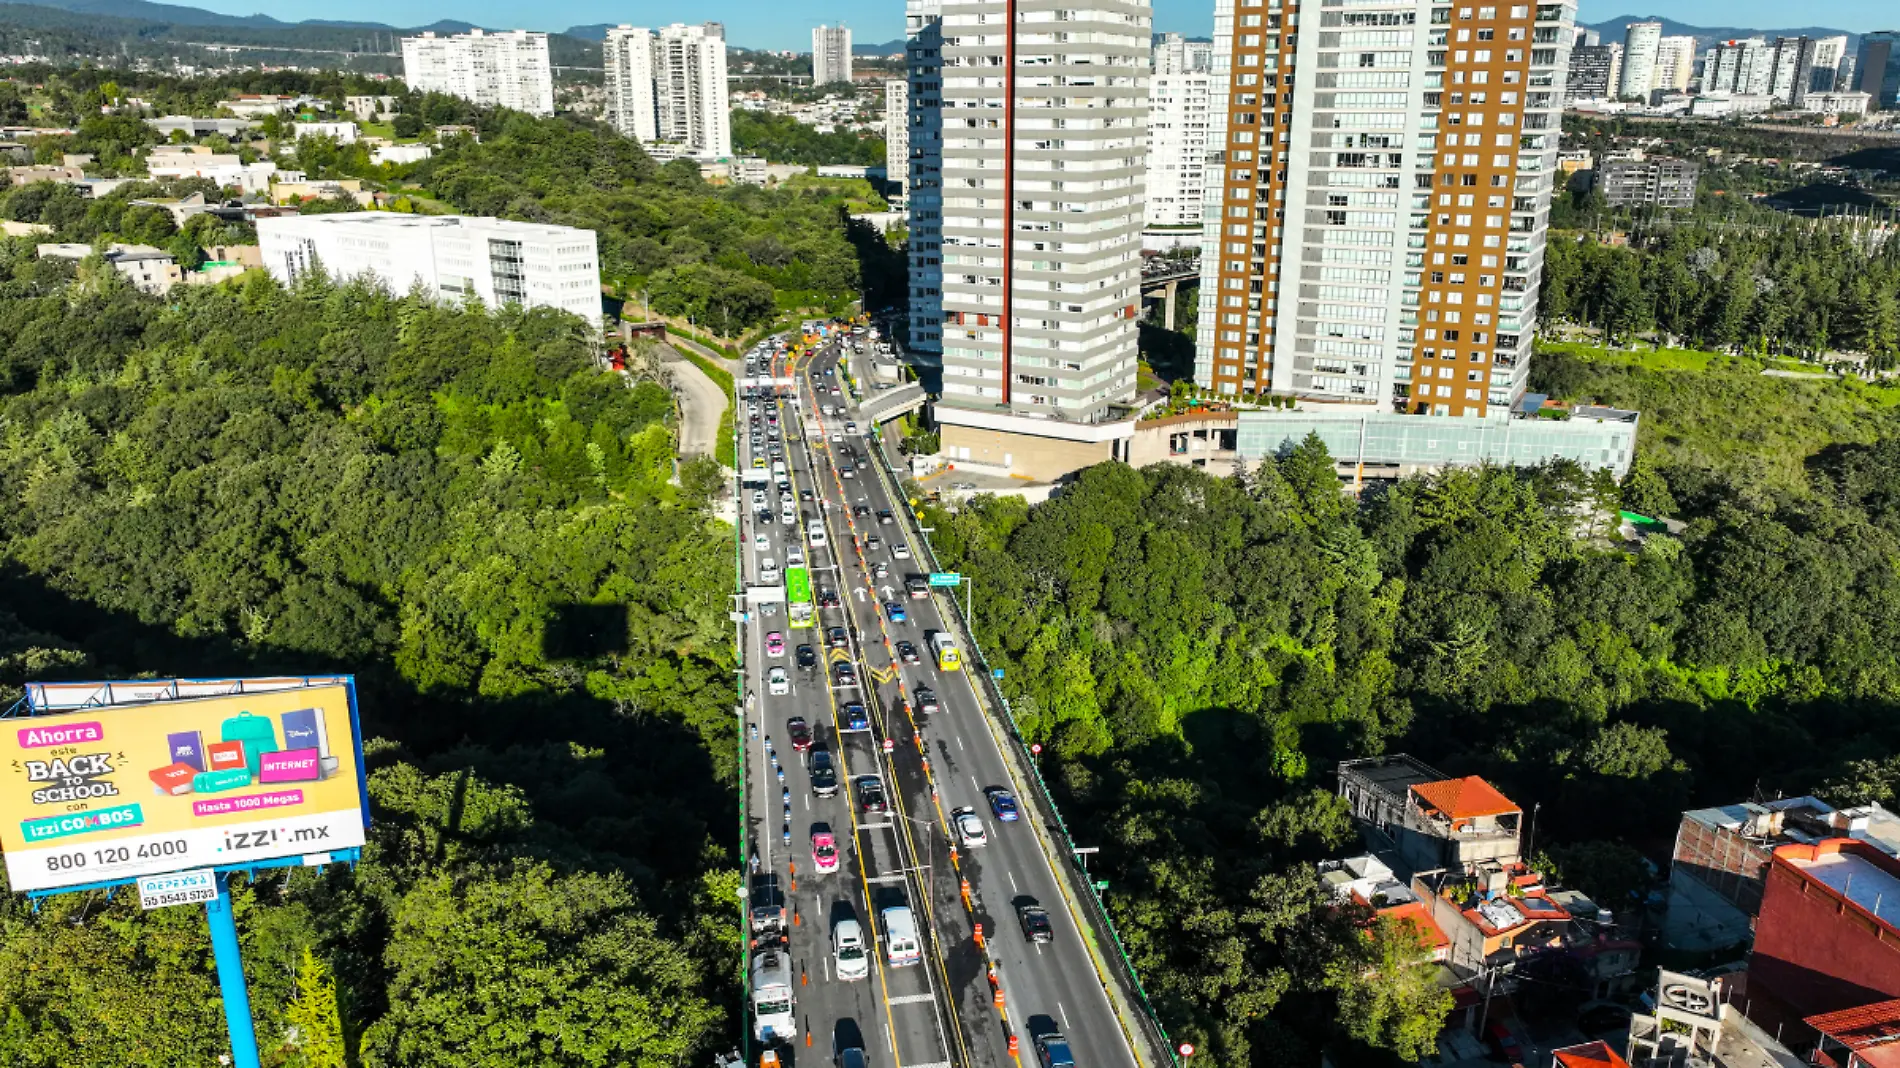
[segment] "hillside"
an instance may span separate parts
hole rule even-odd
[[[1621,40],[1626,26],[1629,22],[1648,21],[1661,21],[1663,36],[1695,36],[1700,49],[1721,40],[1757,36],[1771,40],[1779,36],[1807,36],[1816,38],[1848,34],[1851,43],[1859,37],[1852,31],[1814,26],[1772,29],[1764,29],[1733,26],[1695,26],[1660,15],[1624,15],[1596,22],[1578,22],[1578,27],[1595,30],[1601,34],[1604,43]]]

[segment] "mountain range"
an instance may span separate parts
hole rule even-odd
[[[1850,48],[1860,35],[1848,31],[1815,26],[1775,29],[1768,29],[1727,26],[1710,27],[1689,25],[1660,15],[1626,15],[1593,23],[1578,22],[1578,27],[1597,31],[1605,44],[1622,41],[1626,24],[1633,22],[1653,21],[1662,23],[1662,35],[1667,36],[1694,36],[1700,49],[1718,41],[1749,37],[1762,37],[1772,41],[1775,37],[1826,37],[1846,34],[1850,39]]]

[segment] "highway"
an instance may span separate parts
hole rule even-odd
[[[812,1052],[827,1044],[839,1019],[863,1028],[875,1068],[922,1068],[947,1063],[966,1068],[1015,1068],[1011,1036],[1022,1065],[1036,1064],[1034,1036],[1060,1031],[1083,1068],[1139,1068],[1050,864],[1054,835],[1039,832],[1026,805],[1020,821],[999,820],[988,797],[996,787],[1021,795],[1001,749],[1000,728],[987,715],[965,670],[938,670],[928,640],[944,626],[943,590],[921,599],[906,596],[906,578],[927,573],[909,511],[879,470],[867,427],[852,423],[855,406],[837,374],[836,342],[775,373],[794,375],[799,402],[777,401],[791,479],[800,515],[797,526],[782,525],[775,486],[764,491],[772,522],[762,523],[748,488],[741,510],[748,582],[764,557],[783,565],[787,540],[803,534],[806,513],[824,520],[825,546],[809,546],[814,587],[836,591],[840,607],[819,610],[816,629],[788,634],[785,659],[765,656],[763,635],[774,629],[770,616],[748,628],[751,699],[747,718],[761,733],[748,741],[753,780],[754,839],[770,846],[768,865],[786,877],[796,862],[803,923],[792,930],[792,949],[810,979],[798,989],[800,1026],[816,1028]],[[847,905],[865,919],[864,903],[902,893],[934,934],[921,967],[875,967],[868,981],[847,984],[829,978],[824,917]],[[877,773],[889,792],[890,812],[864,815],[843,799],[816,800],[783,732],[790,716],[803,716],[849,767],[845,777]],[[853,660],[858,687],[839,690],[829,670],[795,670],[791,694],[770,696],[763,674],[776,664],[793,668],[798,643],[823,647],[828,628],[845,626],[850,647],[832,655]],[[809,822],[853,829],[838,836],[854,842],[839,874],[810,878]],[[954,848],[953,812],[967,806],[981,820],[987,842]],[[839,701],[860,700],[868,706],[872,730],[839,735]],[[1032,905],[1047,910],[1053,938],[1042,944],[1027,940],[1018,911]],[[784,847],[783,788],[792,796],[791,853]],[[769,732],[787,784],[780,787],[762,738]],[[934,690],[936,713],[924,715],[917,692]],[[898,654],[899,641],[913,645],[920,663],[906,664]],[[886,604],[901,606],[907,619],[894,621]],[[754,551],[755,531],[766,533],[766,549]]]

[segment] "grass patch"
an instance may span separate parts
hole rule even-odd
[[[1764,491],[1799,490],[1807,484],[1804,462],[1818,451],[1836,443],[1869,443],[1881,436],[1900,433],[1900,389],[1867,384],[1856,379],[1810,380],[1762,376],[1763,364],[1754,359],[1680,350],[1630,352],[1555,342],[1540,346],[1531,368],[1531,389],[1568,401],[1595,401],[1642,412],[1638,450],[1672,477],[1692,471],[1711,472],[1744,487]]]

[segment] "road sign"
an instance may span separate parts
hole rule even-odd
[[[997,680],[1001,680],[1006,676],[1003,668],[994,668],[991,673],[993,678]]]
[[[178,905],[203,903],[217,899],[219,895],[215,874],[209,869],[196,869],[172,874],[138,877],[137,884],[142,909],[148,910]]]
[[[929,578],[929,585],[933,587],[958,587],[962,581],[960,573],[951,572],[949,573],[930,573]]]
[[[1033,743],[1030,748],[1032,755],[1039,755],[1042,750],[1040,743]]]
[[[1179,1045],[1178,1050],[1182,1057],[1191,1057],[1195,1051],[1195,1047],[1190,1043],[1184,1042]]]

